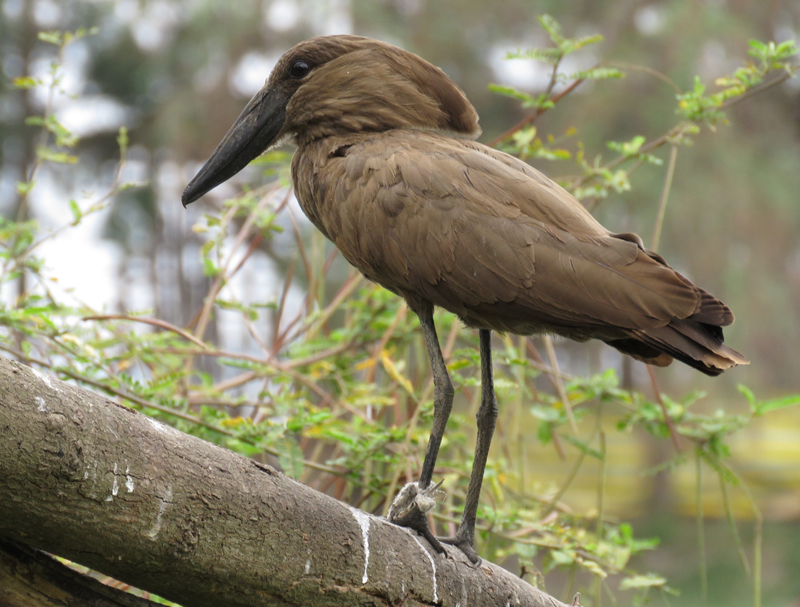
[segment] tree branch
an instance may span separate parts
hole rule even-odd
[[[488,561],[473,569],[458,549],[439,556],[419,536],[306,487],[271,468],[184,433],[87,390],[63,382],[18,363],[0,357],[0,536],[64,557],[187,606],[340,605],[457,605],[561,607],[565,605]]]
[[[63,607],[67,604],[74,605],[80,604],[90,607],[159,607],[158,604],[103,584],[99,581],[70,568],[48,555],[22,544],[0,539],[0,604],[4,607]],[[64,597],[72,597],[78,599],[68,604]]]

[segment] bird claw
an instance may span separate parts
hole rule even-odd
[[[477,568],[481,565],[482,559],[475,550],[471,539],[464,537],[459,537],[458,535],[454,537],[440,537],[436,539],[442,543],[454,546],[457,548],[466,556],[470,563],[470,567]]]
[[[438,490],[442,482],[421,490],[417,482],[412,482],[404,486],[393,501],[386,518],[393,524],[415,530],[427,540],[438,554],[445,554],[446,550],[430,530],[426,514],[434,508],[437,501],[445,497],[445,492]]]

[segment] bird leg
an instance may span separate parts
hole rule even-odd
[[[430,360],[434,381],[434,417],[433,426],[419,481],[405,485],[394,500],[388,514],[388,519],[393,523],[413,529],[425,537],[437,552],[445,553],[440,541],[457,546],[474,565],[481,561],[473,546],[476,521],[482,483],[498,412],[494,389],[491,354],[491,331],[480,329],[481,383],[481,404],[477,414],[477,436],[475,456],[462,519],[455,537],[437,539],[430,530],[426,516],[442,493],[438,489],[441,483],[431,486],[431,481],[447,421],[451,410],[454,392],[441,351],[433,320],[433,306],[429,303],[419,306],[418,312]]]
[[[431,487],[431,481],[444,432],[452,407],[454,392],[442,354],[433,320],[433,305],[429,302],[421,302],[413,307],[419,317],[430,361],[434,384],[434,416],[433,425],[419,481],[405,486],[398,495],[388,513],[388,519],[393,523],[416,530],[425,537],[437,552],[444,553],[445,549],[430,531],[426,514],[435,504],[436,498],[444,494],[438,490],[438,485]]]
[[[443,542],[454,545],[461,549],[474,565],[481,561],[473,546],[477,513],[483,477],[498,413],[498,409],[494,390],[491,353],[491,331],[486,329],[480,329],[481,383],[481,404],[477,414],[477,437],[475,455],[465,504],[461,522],[454,538],[440,538]]]

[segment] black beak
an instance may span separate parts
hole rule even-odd
[[[187,186],[182,195],[182,202],[184,207],[193,202],[240,171],[251,161],[267,149],[278,137],[285,122],[286,108],[290,97],[276,89],[267,89],[259,92],[252,98],[203,167]]]

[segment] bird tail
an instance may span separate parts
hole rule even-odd
[[[605,342],[640,361],[657,366],[667,366],[676,359],[710,376],[720,375],[726,369],[739,365],[746,365],[750,362],[738,352],[724,345],[722,326],[727,326],[733,322],[733,315],[727,307],[708,293],[703,292],[698,312],[688,318],[682,319],[675,318],[665,326],[650,329],[629,331],[630,337]]]

